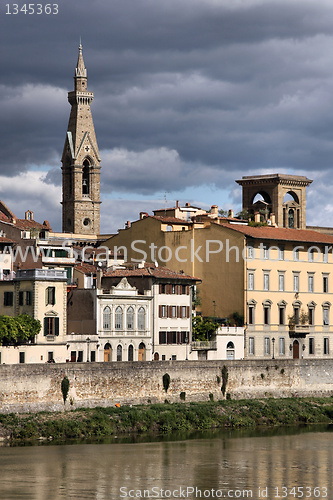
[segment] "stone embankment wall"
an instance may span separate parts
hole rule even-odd
[[[172,402],[181,401],[180,393],[185,392],[186,401],[209,401],[209,395],[213,394],[214,400],[222,399],[222,369],[225,364],[228,370],[228,380],[226,388],[232,399],[264,397],[313,396],[329,396],[333,394],[333,360],[317,360],[310,360],[215,361],[187,361],[88,363],[0,365],[0,412],[20,412],[50,410],[60,410],[64,408],[61,390],[61,381],[66,374],[70,381],[70,389],[66,404],[67,409],[78,407],[112,406],[117,403],[126,404],[154,403],[167,401]],[[163,376],[167,372],[170,377],[170,385],[166,394],[163,385]]]

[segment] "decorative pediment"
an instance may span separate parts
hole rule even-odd
[[[53,310],[49,310],[51,311],[47,311],[45,314],[45,317],[56,317],[60,315],[55,311]]]
[[[100,161],[99,155],[92,140],[91,140],[89,132],[85,132],[85,133],[80,144],[76,153],[76,159],[78,159],[79,155],[94,157],[99,161]]]

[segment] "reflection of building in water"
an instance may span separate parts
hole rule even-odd
[[[237,431],[225,432],[218,437],[183,441],[128,444],[97,444],[65,446],[48,446],[24,448],[3,448],[0,457],[0,466],[2,473],[0,484],[3,498],[29,497],[38,500],[49,498],[93,498],[100,500],[119,500],[121,488],[143,492],[155,489],[172,490],[190,487],[206,490],[219,489],[225,494],[229,491],[252,490],[254,499],[258,500],[258,490],[268,487],[268,500],[274,499],[275,488],[279,488],[279,494],[282,499],[282,487],[296,487],[311,488],[313,498],[325,498],[322,489],[320,497],[313,494],[314,488],[328,487],[327,498],[331,498],[333,469],[330,434],[306,431],[299,434],[287,435],[263,436],[245,437],[248,433]],[[291,499],[296,498],[291,494],[284,498]],[[155,494],[156,499],[166,498]],[[237,498],[252,498],[244,496]]]

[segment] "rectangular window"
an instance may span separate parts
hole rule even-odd
[[[284,248],[285,247],[281,246],[279,248],[279,260],[284,260]]]
[[[269,275],[268,273],[264,273],[264,289],[265,291],[269,291]]]
[[[177,310],[176,306],[172,306],[171,311],[171,316],[172,318],[176,318],[177,316]]]
[[[249,337],[249,355],[254,355],[255,353],[255,341],[254,337]]]
[[[4,306],[12,306],[13,304],[13,292],[4,292]]]
[[[309,293],[313,293],[314,289],[314,276],[311,274],[309,274],[308,277],[308,291]]]
[[[184,295],[188,294],[187,293],[186,289],[186,285],[181,285],[181,293]]]
[[[264,325],[269,325],[269,316],[270,308],[268,306],[264,306]]]
[[[91,359],[91,362],[95,362],[96,360],[96,351],[91,351],[91,357],[90,355]]]
[[[323,276],[323,293],[328,293],[328,276]]]
[[[295,292],[299,292],[299,274],[294,274],[293,277],[293,291]]]
[[[254,323],[254,306],[249,306],[249,310],[248,308],[249,313],[248,324],[253,325]]]
[[[19,352],[19,363],[25,363],[25,352]]]
[[[46,305],[55,305],[55,287],[47,287],[46,292]]]
[[[294,313],[293,315],[295,320],[295,324],[298,325],[300,320],[300,311],[299,307],[294,307]]]
[[[166,331],[160,331],[159,334],[159,344],[166,344]]]
[[[181,316],[182,318],[186,318],[187,315],[186,306],[182,306],[181,309]]]
[[[265,355],[269,355],[270,353],[270,339],[269,337],[265,337],[264,340],[264,353]]]
[[[253,246],[249,246],[248,249],[248,259],[254,259],[254,250]]]
[[[78,351],[78,355],[77,362],[83,362],[83,351]]]
[[[44,320],[44,336],[58,336],[59,334],[59,318],[57,317],[45,317]]]
[[[285,277],[284,273],[280,273],[282,274],[279,274],[279,291],[284,291],[285,283]]]
[[[19,293],[19,306],[22,306],[24,303],[24,293],[25,292],[21,291]]]
[[[164,284],[160,284],[160,292],[161,294],[165,294],[166,292],[166,285]]]
[[[167,307],[166,305],[162,305],[161,308],[161,316],[162,318],[166,318],[167,316]]]
[[[172,284],[172,294],[176,294],[177,293],[177,289],[175,284]]]
[[[279,307],[279,325],[284,325],[285,323],[285,307]]]
[[[48,362],[53,362],[54,357],[53,356],[53,352],[48,352]]]
[[[312,355],[315,353],[315,348],[314,339],[315,338],[311,337],[309,339],[309,354]]]
[[[249,273],[248,276],[248,289],[250,290],[254,290],[254,275],[253,273]]]
[[[266,260],[270,259],[269,258],[269,247],[266,245],[264,245],[263,248],[263,258]]]
[[[280,337],[279,340],[279,355],[285,355],[285,339],[284,337]]]
[[[323,311],[323,324],[327,326],[328,324],[329,326],[329,310],[328,308],[324,308]]]
[[[308,315],[309,325],[314,325],[314,309],[313,307],[309,307],[308,311]]]
[[[329,339],[328,337],[324,337],[324,355],[328,355],[329,353]]]

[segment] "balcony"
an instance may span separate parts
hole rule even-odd
[[[191,343],[192,349],[193,350],[217,350],[217,342],[215,341],[194,341]]]
[[[311,333],[310,332],[310,325],[308,324],[289,324],[289,337],[292,338],[305,338],[307,334]]]
[[[52,280],[61,280],[67,281],[67,274],[66,270],[54,269],[47,269],[35,268],[37,269],[18,270],[16,274],[16,280],[43,280],[47,281]]]

